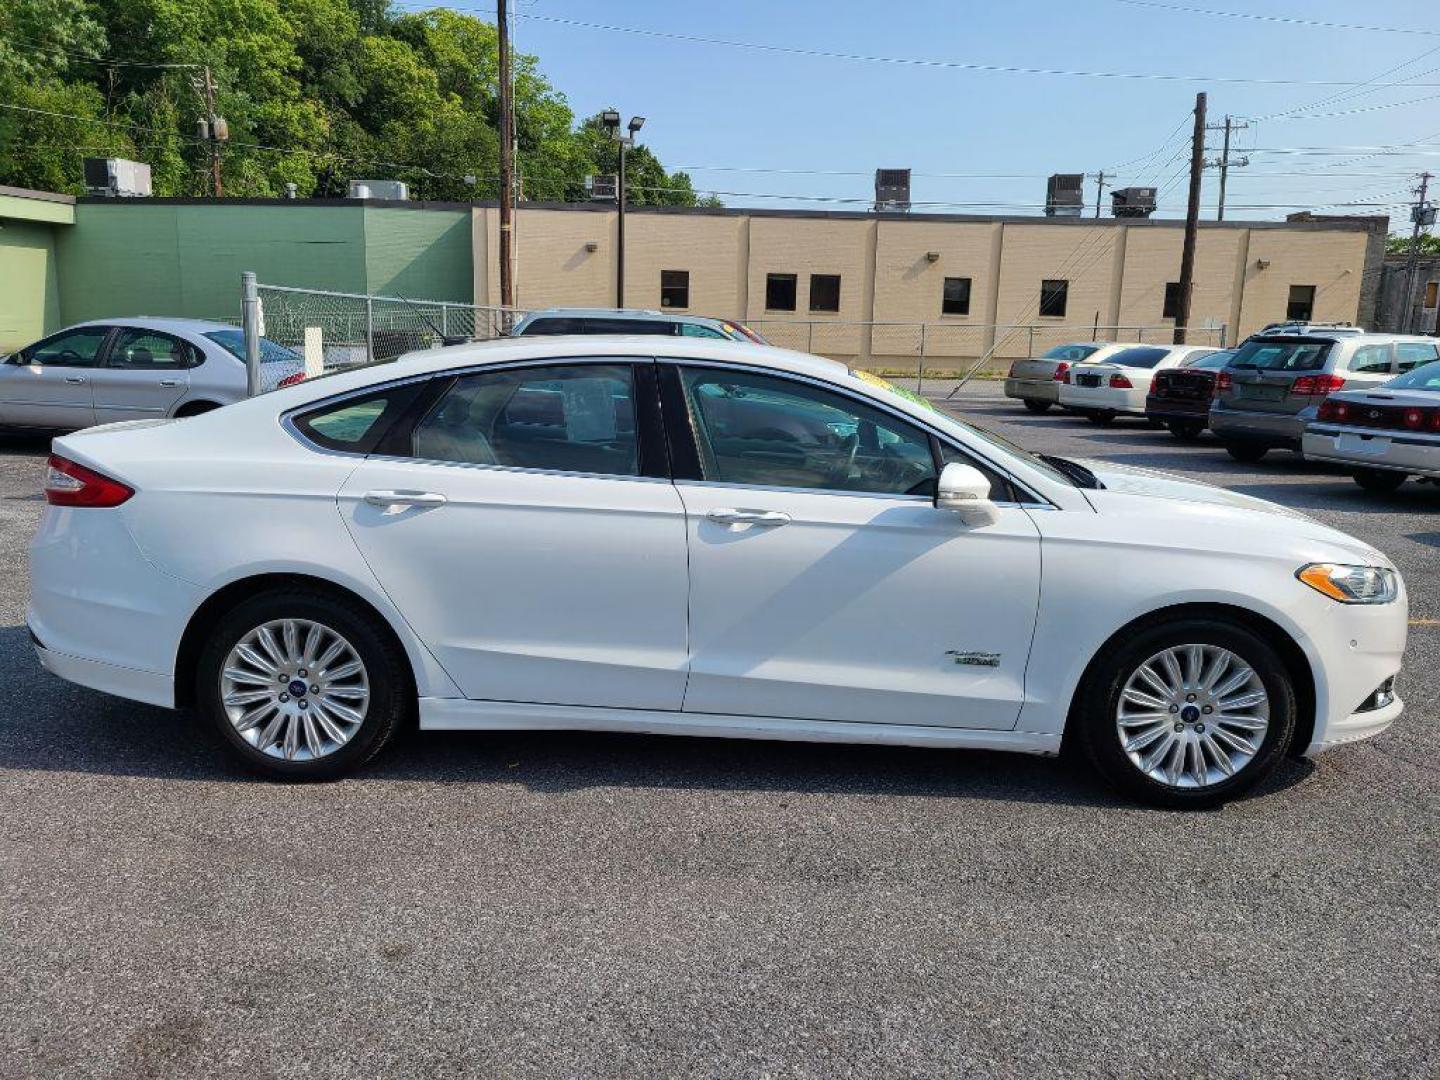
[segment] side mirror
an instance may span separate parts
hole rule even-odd
[[[995,524],[999,519],[998,509],[990,498],[990,481],[982,472],[973,466],[959,462],[947,464],[943,469],[938,480],[935,501],[935,508],[958,513],[965,524],[975,528]]]

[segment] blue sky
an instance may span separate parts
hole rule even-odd
[[[1357,202],[1383,204],[1328,212],[1386,212],[1403,218],[1414,172],[1440,165],[1440,30],[1433,3],[1317,0],[1139,0],[859,3],[852,0],[730,0],[722,5],[644,0],[517,0],[516,48],[540,55],[542,68],[582,116],[607,105],[648,117],[643,137],[670,167],[688,166],[697,187],[721,191],[728,205],[845,207],[807,199],[868,199],[875,166],[909,166],[916,172],[912,196],[938,210],[1023,213],[1042,204],[1046,173],[1114,171],[1123,184],[1153,184],[1163,188],[1162,215],[1183,216],[1190,112],[1197,89],[1208,91],[1212,122],[1228,113],[1262,119],[1236,137],[1239,150],[1255,147],[1249,168],[1231,170],[1228,217],[1277,218],[1296,207]],[[790,48],[891,58],[1108,72],[1201,75],[1203,82],[975,72],[947,67],[837,59],[717,45],[569,25],[565,20]],[[1422,31],[1414,33],[1338,28],[1187,13],[1174,6]],[[1376,154],[1370,147],[1432,139],[1429,153]],[[1214,170],[1206,172],[1205,205],[1213,208],[1217,185]],[[1358,88],[1303,84],[1323,80],[1376,81]],[[1296,80],[1296,85],[1225,82],[1221,78]],[[1282,155],[1273,149],[1305,147],[1331,151]],[[484,11],[482,0],[452,6]]]

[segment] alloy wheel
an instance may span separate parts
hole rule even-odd
[[[1172,788],[1192,789],[1208,787],[1234,777],[1254,759],[1264,742],[1270,721],[1270,696],[1256,671],[1235,653],[1213,644],[1188,644],[1167,648],[1137,666],[1122,689],[1116,712],[1116,730],[1122,749],[1136,769],[1151,779]]]
[[[370,700],[370,685],[365,665],[350,642],[326,625],[306,619],[283,619],[266,622],[242,636],[226,656],[218,681],[222,706],[235,732],[258,751],[281,760],[306,761],[324,758],[347,744],[363,725]]]

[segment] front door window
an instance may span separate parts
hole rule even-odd
[[[27,363],[45,366],[92,367],[96,364],[102,347],[110,329],[105,327],[89,327],[59,334],[31,346],[22,352]]]

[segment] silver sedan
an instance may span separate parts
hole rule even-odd
[[[68,430],[125,420],[180,417],[198,414],[245,397],[247,386],[241,330],[225,323],[187,319],[117,318],[77,324],[8,355],[0,365],[0,426]],[[273,389],[305,378],[304,362],[298,354],[264,338],[261,342],[262,389]]]
[[[1416,368],[1374,389],[1338,392],[1329,396],[1320,407],[1316,418],[1307,425],[1303,438],[1304,458],[1347,466],[1357,483],[1370,492],[1385,493],[1398,489],[1410,475],[1440,482],[1440,360]]]

